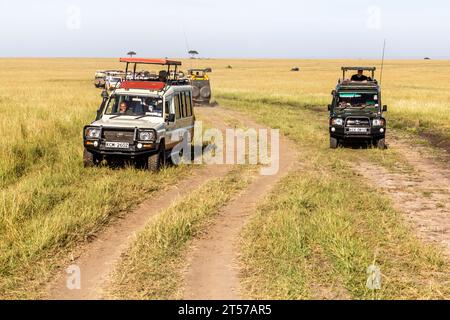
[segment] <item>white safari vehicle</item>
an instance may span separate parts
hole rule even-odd
[[[131,70],[132,74],[136,75],[136,67],[140,64],[160,65],[164,70],[160,71],[157,77],[145,80],[129,79],[123,82],[110,94],[106,91],[102,92],[103,101],[98,111],[96,120],[89,125],[84,127],[84,167],[98,166],[104,159],[108,162],[119,160],[133,160],[137,166],[147,168],[153,171],[160,169],[171,154],[171,150],[179,143],[182,136],[189,132],[192,140],[195,120],[192,98],[192,89],[187,80],[181,80],[177,78],[177,69],[181,62],[163,59],[151,59],[123,58],[119,61],[126,63],[125,75]]]

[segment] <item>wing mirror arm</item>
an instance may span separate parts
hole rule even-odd
[[[101,117],[105,107],[106,103],[108,99],[109,98],[103,98],[103,100],[98,110],[97,109],[97,113],[96,120],[99,120]]]
[[[169,114],[168,116],[167,114],[166,121],[166,122],[170,123],[174,123],[175,121],[175,114]]]
[[[101,96],[104,100],[105,99],[109,98],[109,95],[107,91],[105,90],[103,90],[101,94]]]
[[[387,112],[388,111],[388,107],[389,106],[385,105],[383,107],[383,112]]]
[[[331,106],[332,108],[331,104],[329,105],[328,106],[328,111],[331,111]]]

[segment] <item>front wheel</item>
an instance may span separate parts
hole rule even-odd
[[[90,167],[98,166],[100,164],[101,160],[99,157],[85,149],[84,148],[83,157],[83,164],[85,168]]]
[[[336,149],[338,146],[338,139],[331,137],[330,138],[330,148],[332,149]]]
[[[378,139],[375,144],[377,148],[381,150],[385,150],[387,148],[386,146],[386,142],[384,138],[380,139]]]
[[[164,144],[163,146],[162,144],[158,152],[149,156],[148,161],[148,169],[151,171],[158,171],[165,165],[166,159]]]

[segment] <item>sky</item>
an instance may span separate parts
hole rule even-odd
[[[436,59],[450,59],[450,2],[445,0],[410,1],[376,0],[343,0],[339,1],[323,0],[165,0],[96,0],[0,0],[0,57],[118,57],[133,49],[140,57],[187,57],[187,50],[197,50],[202,58],[340,58],[363,59],[380,58],[384,39],[387,43],[386,57],[392,59],[421,59],[425,57]]]

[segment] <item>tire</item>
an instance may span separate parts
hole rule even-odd
[[[200,89],[198,87],[194,86],[192,88],[192,94],[194,98],[196,98],[200,96]]]
[[[149,156],[147,163],[148,163],[148,170],[149,170],[153,172],[159,171],[161,168],[165,166],[166,162],[166,158],[164,142],[162,140],[161,145],[161,146],[158,152]]]
[[[338,139],[331,137],[330,138],[330,148],[333,149],[337,149],[338,145]]]
[[[101,161],[101,159],[97,156],[90,152],[85,149],[84,148],[83,157],[83,164],[85,168],[94,167],[99,165]]]
[[[385,150],[387,147],[386,148],[386,143],[385,138],[380,139],[376,140],[376,147],[381,150]]]
[[[206,87],[201,88],[200,93],[201,97],[205,99],[210,97],[211,95],[211,91],[209,87],[208,86],[204,86]]]

